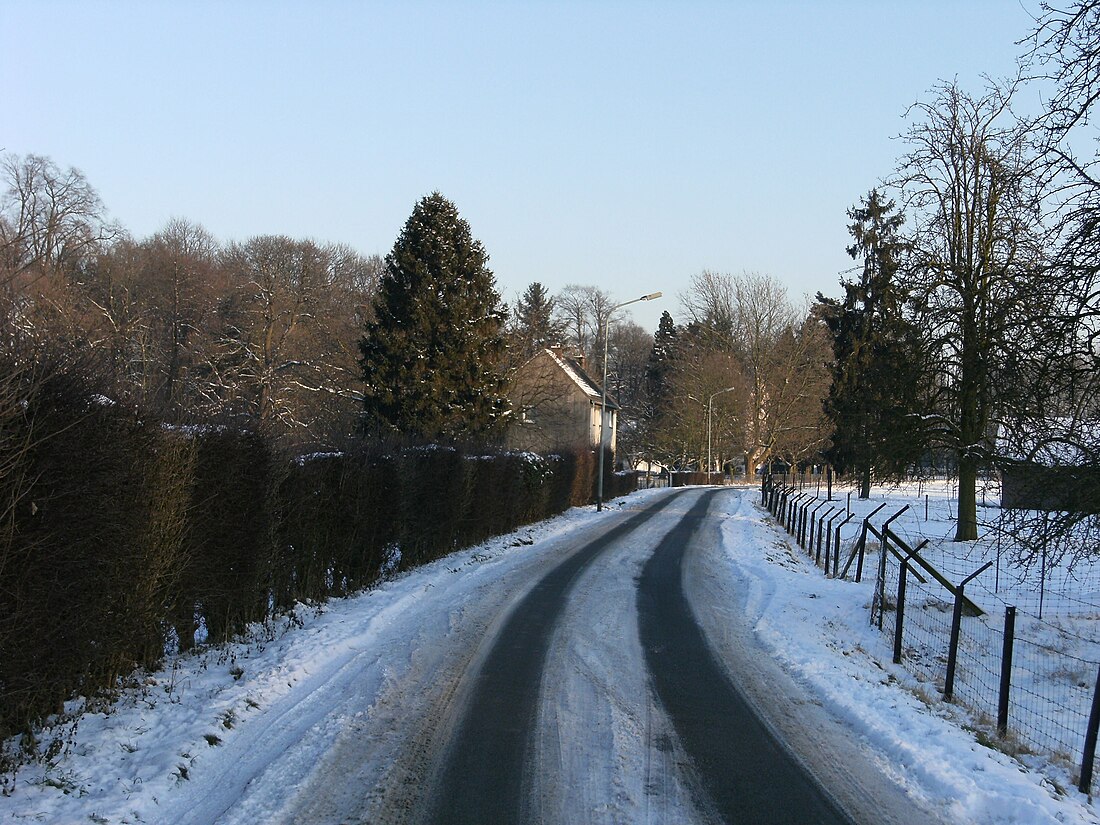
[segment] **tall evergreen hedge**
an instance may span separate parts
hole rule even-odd
[[[219,642],[299,601],[341,596],[372,585],[396,560],[406,569],[594,499],[596,457],[589,451],[564,451],[548,458],[525,454],[471,454],[450,446],[389,451],[365,445],[358,451],[293,460],[278,454],[260,433],[216,427],[191,430],[169,429],[88,393],[79,382],[60,374],[47,378],[13,367],[0,388],[0,740],[27,731],[74,696],[108,695],[136,668],[157,666],[167,651],[189,648],[198,641]],[[632,479],[608,474],[604,487],[607,498],[624,492]]]

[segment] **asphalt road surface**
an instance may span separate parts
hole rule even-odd
[[[940,821],[915,803],[895,771],[777,664],[757,641],[747,585],[730,570],[730,535],[745,543],[745,553],[773,552],[785,539],[756,505],[756,491],[694,488],[614,503],[600,518],[508,554],[509,563],[469,571],[455,568],[451,580],[434,579],[391,627],[383,621],[331,691],[333,719],[349,719],[333,747],[275,821],[297,825],[403,825],[434,823],[554,825],[769,823],[868,823],[898,825]],[[384,684],[365,683],[362,697],[355,690],[355,671],[385,662]]]
[[[711,491],[695,496],[692,504],[651,551],[637,582],[636,617],[651,692],[670,721],[689,764],[681,765],[699,811],[706,820],[734,823],[848,823],[853,821],[757,715],[715,655],[694,616],[683,587],[682,564],[721,492]],[[668,497],[579,548],[543,577],[513,609],[480,664],[450,741],[442,750],[424,821],[438,823],[519,823],[554,820],[531,791],[540,770],[534,746],[542,673],[546,664],[550,640],[576,581],[603,554],[613,551],[678,498]]]

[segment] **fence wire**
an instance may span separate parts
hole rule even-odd
[[[1017,754],[1043,754],[1067,767],[1072,774],[1080,766],[1099,661],[1080,657],[1063,650],[1064,630],[1048,622],[1018,611],[1013,641],[1009,687],[1007,729],[999,739],[1004,750]],[[962,616],[953,690],[954,700],[970,709],[991,738],[997,734],[1006,614],[1002,603],[995,601],[985,616]],[[902,628],[902,665],[942,694],[945,688],[954,596],[933,578],[920,584],[911,568],[907,576]],[[897,600],[901,563],[888,552],[883,583],[881,630],[893,641],[896,628]]]
[[[1100,642],[1095,625],[1100,617],[1100,580],[1083,587],[1081,570],[1022,569],[1002,546],[1004,534],[988,528],[981,541],[961,545],[953,542],[953,525],[944,524],[949,501],[924,498],[891,528],[913,549],[927,541],[918,554],[955,586],[990,560],[995,564],[967,585],[965,593],[986,612],[980,616],[962,614],[953,687],[953,701],[969,710],[986,741],[1016,755],[1039,754],[1065,767],[1077,782],[1079,778],[1089,717],[1100,666]],[[906,584],[901,641],[901,665],[941,694],[945,691],[955,594],[914,563],[910,563]],[[889,551],[883,566],[879,542],[870,536],[862,577],[876,582],[871,619],[893,643],[896,627],[901,561]],[[998,729],[1006,609],[1011,605],[1016,612],[1005,731]],[[833,558],[839,550],[841,570],[856,547],[862,517],[847,523],[840,547],[832,546]],[[989,528],[999,517],[996,508],[979,506],[979,518]],[[872,520],[879,526],[893,513],[888,507]],[[820,550],[803,546],[821,566]],[[841,498],[836,506],[847,514],[851,502]],[[1094,773],[1089,793],[1097,791],[1100,778]],[[779,496],[772,498],[779,518]]]

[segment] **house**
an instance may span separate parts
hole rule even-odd
[[[1024,434],[1001,431],[997,439],[997,451],[1001,465],[1001,508],[1089,513],[1100,513],[1100,477],[1095,454],[1089,445],[1096,444],[1100,429],[1095,422],[1082,422],[1065,419],[1054,419],[1048,422],[1041,435],[1024,429]]]
[[[568,356],[560,346],[541,350],[516,371],[509,393],[514,417],[506,435],[508,448],[541,452],[566,447],[597,447],[600,442],[602,399],[602,387],[587,372],[582,358]],[[608,397],[607,443],[614,452],[616,444],[618,403]]]

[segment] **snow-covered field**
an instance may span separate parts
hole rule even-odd
[[[390,580],[371,592],[318,607],[302,606],[272,627],[257,627],[247,641],[178,658],[156,674],[147,674],[108,711],[84,714],[67,751],[49,765],[23,767],[0,800],[0,818],[12,821],[64,823],[181,823],[336,822],[348,798],[399,785],[411,772],[409,743],[430,740],[441,721],[419,712],[455,682],[443,676],[469,668],[476,638],[497,626],[500,616],[578,535],[673,491],[651,489],[615,502],[609,513],[582,508]],[[698,619],[719,653],[744,656],[745,633],[761,652],[763,682],[791,681],[797,691],[783,700],[757,688],[756,702],[797,746],[801,730],[841,722],[856,747],[916,806],[952,823],[1098,823],[1094,807],[1072,788],[1067,768],[1057,763],[1022,761],[981,743],[968,710],[935,701],[935,691],[890,661],[890,639],[867,622],[874,575],[860,583],[825,579],[759,505],[759,492],[730,490],[714,503],[715,540],[685,577],[710,606]],[[676,752],[650,746],[666,737],[660,720],[640,720],[623,712],[629,695],[645,688],[632,612],[633,574],[644,561],[644,551],[607,552],[577,585],[552,648],[543,692],[566,697],[543,708],[537,750],[559,755],[557,773],[541,776],[541,793],[562,798],[563,821],[616,822],[690,821],[695,817],[689,792],[674,781],[655,795],[647,784],[663,774],[650,762],[656,753],[673,762]],[[606,703],[607,725],[585,723],[586,696]],[[826,784],[846,776],[835,765],[815,764],[812,752],[804,757]],[[565,628],[588,625],[602,633],[566,634]],[[612,798],[584,798],[610,786]],[[874,797],[876,784],[870,778],[864,792]]]

